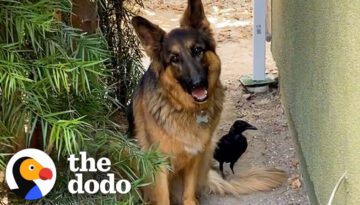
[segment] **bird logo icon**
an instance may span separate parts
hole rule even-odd
[[[26,200],[35,200],[40,199],[49,193],[53,187],[55,183],[56,179],[56,169],[53,161],[47,154],[40,150],[31,148],[22,150],[13,155],[9,161],[6,168],[6,181],[10,189],[18,196]]]

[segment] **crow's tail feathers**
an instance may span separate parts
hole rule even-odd
[[[236,176],[228,181],[222,178],[215,170],[209,170],[207,187],[210,193],[220,194],[222,195],[227,194],[231,194],[237,196],[254,192],[261,191],[268,191],[279,186],[286,180],[287,176],[285,172],[281,170],[274,168],[267,168],[263,169],[252,169],[240,176]]]

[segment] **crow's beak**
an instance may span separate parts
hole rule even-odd
[[[247,129],[252,130],[257,130],[257,128],[251,125],[250,125],[246,127]]]

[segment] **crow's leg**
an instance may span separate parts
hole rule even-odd
[[[220,161],[219,163],[219,167],[223,178],[225,178],[225,176],[223,170],[223,163],[225,162]]]
[[[230,164],[230,168],[231,168],[233,174],[235,174],[233,169],[235,162],[231,162]]]

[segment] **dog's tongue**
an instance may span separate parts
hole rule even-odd
[[[197,100],[201,100],[199,101],[206,99],[207,95],[207,91],[204,87],[200,87],[198,88],[194,88],[196,89],[192,90],[191,95]]]

